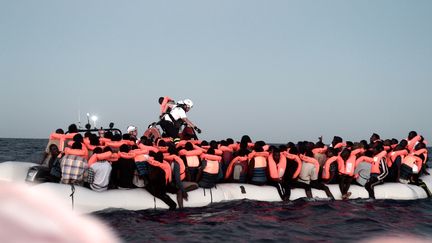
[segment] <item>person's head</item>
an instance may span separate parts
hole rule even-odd
[[[99,146],[100,144],[99,137],[97,135],[93,134],[89,137],[90,143],[91,145],[95,146]]]
[[[164,97],[159,97],[158,102],[160,105],[163,103],[164,99]]]
[[[343,139],[339,136],[334,136],[334,137],[331,144],[332,144],[333,147],[337,145],[339,143],[343,142]]]
[[[345,161],[348,159],[351,153],[351,152],[348,148],[344,148],[340,154],[341,158]]]
[[[161,163],[163,162],[163,153],[159,151],[160,152],[155,153],[153,156],[154,160],[155,160]]]
[[[86,131],[84,134],[85,139],[86,138],[89,138],[92,134],[90,131]]]
[[[64,130],[60,128],[59,128],[57,129],[56,129],[55,133],[58,134],[64,134]]]
[[[168,152],[169,154],[173,154],[177,155],[178,154],[177,147],[176,149],[175,145],[171,144],[172,145],[168,146]]]
[[[370,142],[371,144],[379,140],[380,140],[380,136],[376,133],[373,133],[370,138]]]
[[[420,142],[415,146],[415,150],[418,150],[426,148],[426,147],[425,143],[421,142]]]
[[[351,148],[353,147],[354,143],[351,141],[346,141],[346,147]]]
[[[119,151],[122,152],[128,153],[130,150],[129,146],[125,144],[124,144],[120,146]]]
[[[52,156],[56,157],[60,152],[57,145],[55,144],[51,144],[49,147],[49,151]]]
[[[112,148],[108,146],[103,148],[103,152],[112,152]]]
[[[325,144],[321,141],[317,141],[319,142],[316,142],[315,147],[316,148],[324,148]]]
[[[228,144],[234,144],[234,140],[231,138],[227,138],[226,140]]]
[[[400,145],[404,148],[406,148],[408,144],[407,140],[403,139],[402,139],[399,144]]]
[[[263,152],[264,150],[262,144],[257,142],[258,143],[255,143],[254,147],[254,151],[259,152]]]
[[[392,138],[391,141],[392,145],[394,145],[398,144],[398,140],[396,138]]]
[[[127,134],[123,134],[122,136],[122,140],[131,140],[131,135],[126,133]]]
[[[194,148],[192,144],[193,143],[188,142],[185,144],[185,148],[187,151],[191,151],[195,149]]]
[[[374,148],[375,154],[377,154],[383,151],[384,149],[383,142],[375,142],[375,144]]]
[[[215,153],[215,149],[213,148],[209,148],[206,153],[212,155],[216,154]]]
[[[330,147],[331,148],[328,148],[326,153],[329,158],[337,155],[337,152],[334,148]]]
[[[108,139],[112,139],[113,137],[113,133],[110,131],[106,131],[106,133],[105,131],[103,135],[105,135],[103,137]]]
[[[78,129],[76,125],[77,124],[70,124],[68,128],[68,133],[78,133]]]
[[[183,100],[183,102],[185,109],[186,112],[190,110],[193,106],[193,104],[192,100],[188,99],[184,99],[186,100]]]
[[[410,131],[408,135],[408,139],[410,140],[417,136],[417,132],[415,131]]]
[[[161,139],[159,141],[158,139],[157,146],[162,147],[166,147],[167,146],[167,142],[166,144],[165,140]]]
[[[78,149],[78,150],[82,149],[82,144],[79,142],[74,142],[72,145],[72,149]]]
[[[75,142],[83,143],[83,139],[82,135],[78,133],[79,134],[74,135],[73,140]]]
[[[118,133],[117,133],[113,135],[111,140],[114,141],[121,141],[122,139],[122,135],[121,135]]]
[[[218,144],[217,141],[213,140],[211,140],[210,143],[210,147],[214,149],[217,149],[218,148]]]
[[[93,150],[93,154],[99,154],[103,152],[103,151],[101,147],[97,147]]]
[[[249,135],[243,135],[241,139],[240,143],[244,143],[247,144],[252,142],[252,141]]]
[[[279,148],[274,147],[272,150],[272,154],[273,158],[276,162],[278,162],[280,158],[280,152]]]
[[[221,140],[220,143],[221,146],[228,146],[228,142],[225,140]]]
[[[137,132],[137,127],[131,125],[127,127],[127,133],[131,135],[129,136],[132,136],[137,137],[138,131]]]

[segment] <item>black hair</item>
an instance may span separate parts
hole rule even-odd
[[[108,139],[112,139],[113,135],[114,134],[110,131],[106,131],[104,134],[104,138]]]
[[[122,135],[122,140],[130,140],[131,137],[130,134],[126,133]]]
[[[228,144],[234,144],[234,140],[231,138],[227,138],[226,140]]]
[[[82,144],[79,142],[74,142],[72,145],[72,149],[82,149]]]
[[[100,144],[99,137],[97,135],[93,134],[89,137],[90,143],[91,145],[95,146],[99,146]]]
[[[158,102],[160,104],[162,104],[164,99],[164,97],[159,97]]]
[[[227,141],[225,140],[221,140],[220,143],[221,146],[228,146],[229,145]]]
[[[86,131],[84,134],[84,137],[88,138],[93,134],[89,131]]]
[[[59,128],[57,129],[56,129],[55,133],[58,134],[64,134],[64,130],[60,128]]]
[[[215,149],[211,148],[209,148],[206,153],[212,155],[216,154],[215,153]]]
[[[348,148],[344,148],[340,154],[340,157],[345,160],[347,160],[349,157],[351,153],[351,152]]]
[[[406,148],[408,144],[408,141],[404,139],[402,139],[399,144],[400,145],[404,148]]]
[[[161,140],[158,140],[157,145],[160,147],[164,147],[168,145],[166,143],[163,139],[159,139]]]
[[[139,149],[137,148],[139,147],[135,144],[131,146],[131,150]]]
[[[128,153],[130,150],[129,146],[125,144],[124,144],[120,146],[119,151],[122,152]]]
[[[239,143],[247,143],[245,144],[252,142],[251,137],[250,139],[249,135],[243,135],[241,139],[241,142]]]
[[[112,148],[108,146],[104,148],[103,147],[103,152],[112,152]]]
[[[200,145],[203,146],[209,146],[209,145],[208,141],[204,140],[203,140]]]
[[[121,141],[122,140],[122,136],[119,134],[117,133],[113,135],[111,140],[114,141]]]
[[[155,153],[153,157],[155,160],[162,163],[163,161],[163,153],[159,151],[160,152]]]
[[[82,135],[78,133],[79,134],[74,135],[73,140],[75,142],[83,143],[83,139]]]
[[[177,147],[176,149],[175,145],[169,145],[168,148],[168,153],[171,154],[176,154],[177,155],[178,154]]]
[[[417,136],[417,132],[415,131],[410,131],[408,135],[408,139],[410,140]]]
[[[187,142],[185,145],[185,149],[189,151],[192,151],[194,148],[192,144],[193,143]]]
[[[68,133],[78,133],[78,129],[76,125],[77,124],[70,124],[68,128]]]
[[[210,143],[210,147],[214,149],[217,149],[218,148],[218,144],[217,141],[213,140],[211,140]]]
[[[93,150],[93,154],[99,154],[103,152],[101,151],[103,151],[101,147],[97,147]]]

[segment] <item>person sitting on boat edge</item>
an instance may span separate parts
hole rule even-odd
[[[181,127],[184,123],[189,126],[195,129],[199,134],[202,131],[196,126],[188,119],[186,113],[193,107],[193,103],[190,99],[186,99],[181,101],[168,113],[164,115],[160,122],[160,125],[164,131],[167,136],[172,138],[175,143],[178,143],[180,140],[179,135],[179,131]]]
[[[222,157],[217,155],[215,155],[215,151],[214,148],[209,148],[206,153],[205,153],[200,156],[201,158],[201,165],[199,169],[199,172],[197,177],[198,185],[203,188],[210,188],[214,187],[219,180],[223,178],[223,176],[220,164],[221,164]]]
[[[111,164],[106,160],[113,154],[110,152],[101,153],[103,152],[102,148],[98,147],[96,147],[93,151],[94,153],[90,159],[89,160],[89,164],[91,169],[93,169],[94,173],[94,179],[92,183],[90,183],[90,187],[92,190],[100,192],[108,189],[109,182],[112,169],[112,168]],[[91,164],[92,159],[96,160],[95,161],[95,162]]]

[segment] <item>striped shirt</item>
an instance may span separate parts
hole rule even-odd
[[[83,184],[83,180],[84,170],[88,167],[87,160],[84,158],[80,156],[72,155],[65,155],[61,160],[60,164],[61,164],[62,177],[61,178],[61,183],[66,184],[76,184],[81,185]]]

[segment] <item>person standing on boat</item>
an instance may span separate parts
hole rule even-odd
[[[173,107],[171,111],[163,116],[160,122],[160,125],[168,137],[171,137],[176,144],[180,140],[179,135],[179,131],[181,126],[184,124],[195,129],[199,134],[202,131],[196,126],[187,118],[186,113],[193,107],[193,103],[190,99],[186,99],[181,101],[174,107]]]

